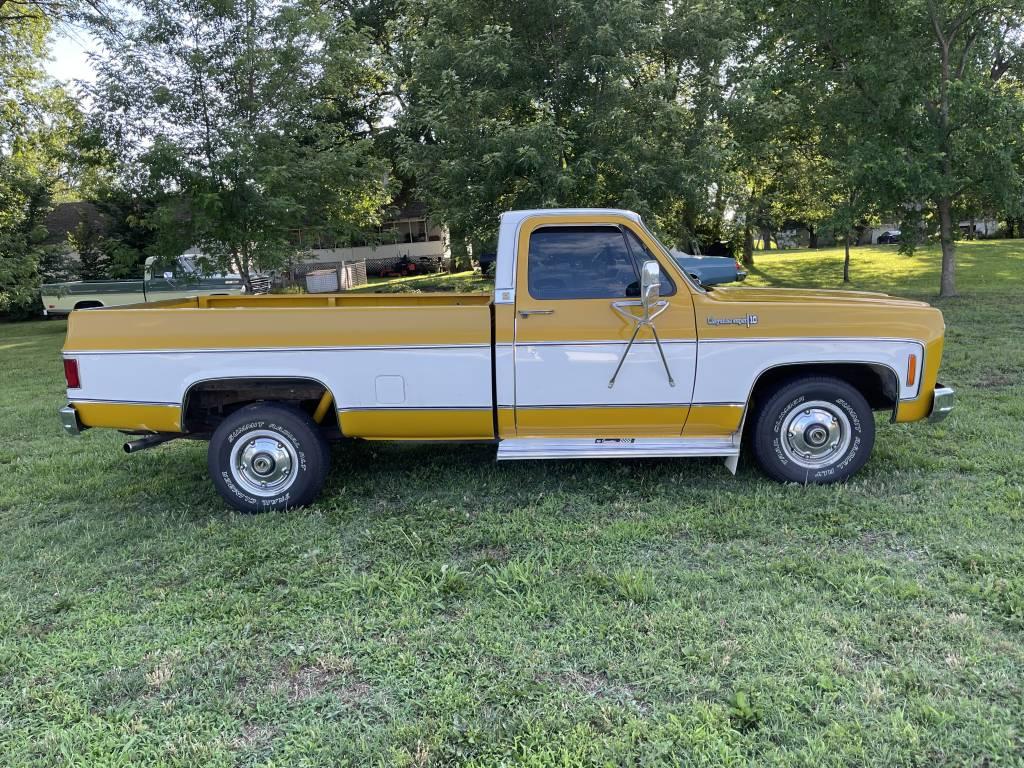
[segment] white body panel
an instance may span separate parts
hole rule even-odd
[[[140,393],[145,393],[145,402],[181,404],[189,387],[199,381],[248,377],[308,378],[321,382],[333,393],[338,409],[403,408],[491,408],[490,348],[486,344],[442,347],[350,347],[303,349],[231,350],[124,352],[77,352],[82,386],[73,396],[80,401],[140,402]],[[381,377],[401,377],[402,402],[395,402],[399,382],[390,379],[386,388],[378,386]]]
[[[905,371],[909,354],[917,354],[918,368],[914,386],[908,388],[905,376],[898,375],[901,399],[910,399],[918,396],[923,362],[923,346],[919,342],[894,339],[828,339],[804,338],[800,339],[751,339],[705,340],[698,342],[697,374],[693,403],[746,403],[755,382],[765,370],[788,364],[822,362],[870,363],[886,366],[894,372]]]
[[[655,343],[646,340],[635,342],[612,389],[607,386],[627,342],[610,341],[579,344],[563,343],[528,343],[515,345],[516,406],[522,408],[552,406],[571,406],[673,405],[690,403],[693,391],[697,343],[689,341],[663,342],[664,351],[676,385],[670,386]]]

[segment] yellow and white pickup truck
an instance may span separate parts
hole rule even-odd
[[[926,304],[876,293],[733,287],[709,291],[692,283],[636,214],[621,210],[555,209],[508,212],[501,218],[494,294],[392,294],[209,296],[71,313],[63,352],[69,404],[60,412],[66,432],[76,434],[85,427],[115,428],[141,437],[124,445],[128,453],[180,437],[209,439],[208,467],[215,486],[230,505],[247,512],[310,504],[319,493],[328,468],[330,439],[494,442],[499,460],[722,456],[733,472],[745,437],[760,468],[780,482],[825,483],[846,479],[867,462],[875,437],[874,411],[887,411],[897,423],[942,418],[953,408],[953,390],[936,383],[945,336],[942,314]]]

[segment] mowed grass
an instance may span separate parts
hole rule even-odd
[[[126,457],[118,434],[92,430],[76,440],[62,435],[55,413],[64,398],[59,355],[65,325],[58,321],[0,326],[0,667],[0,765],[112,766],[771,765],[844,766],[1021,765],[1024,758],[1024,242],[961,244],[960,299],[940,302],[950,330],[942,379],[958,389],[958,409],[943,425],[889,425],[881,415],[875,454],[863,472],[845,486],[778,486],[745,465],[734,479],[718,461],[494,463],[494,448],[354,444],[335,448],[333,474],[320,504],[295,512],[246,517],[227,512],[206,478],[204,444],[183,441]],[[854,287],[930,299],[938,285],[936,251],[906,259],[887,247],[854,250]],[[840,287],[841,252],[763,254],[750,281],[756,284]]]

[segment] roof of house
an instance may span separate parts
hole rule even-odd
[[[102,231],[106,230],[109,223],[107,218],[93,203],[84,201],[58,203],[46,216],[43,223],[47,233],[44,244],[51,245],[67,242],[69,234],[77,228],[81,222],[85,222]]]

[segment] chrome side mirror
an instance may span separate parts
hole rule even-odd
[[[645,314],[650,314],[652,307],[660,300],[660,267],[657,261],[653,260],[643,262],[641,270],[641,301]]]

